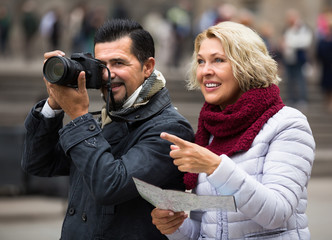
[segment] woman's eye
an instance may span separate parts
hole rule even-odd
[[[224,59],[220,58],[216,58],[215,61],[219,63],[222,62],[224,62]]]
[[[201,59],[198,59],[197,62],[199,64],[203,64],[205,62]]]

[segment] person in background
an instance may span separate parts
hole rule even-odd
[[[321,65],[321,73],[320,86],[323,93],[324,93],[326,109],[332,114],[332,53],[332,9],[328,9],[319,16],[319,20],[320,25],[318,25],[318,29],[320,30],[318,34],[317,47],[317,52],[316,50],[318,60]]]
[[[8,42],[11,28],[12,24],[12,17],[8,8],[8,7],[2,4],[0,4],[0,57],[5,56],[9,53],[8,50]]]
[[[180,190],[184,190],[183,175],[174,165],[168,150],[171,143],[159,138],[160,132],[165,131],[176,134],[189,141],[193,140],[194,134],[189,122],[177,112],[171,103],[169,93],[165,86],[165,79],[161,73],[155,69],[154,42],[150,34],[135,21],[124,19],[114,19],[101,26],[96,33],[94,40],[94,54],[110,71],[111,85],[107,86],[109,74],[106,68],[103,73],[101,90],[106,102],[110,86],[112,90],[114,100],[109,109],[103,107],[101,117],[98,121],[88,112],[89,98],[86,86],[85,72],[80,72],[77,81],[77,88],[52,84],[44,79],[49,94],[48,98],[36,104],[26,118],[25,125],[27,132],[23,153],[22,166],[27,173],[44,177],[69,175],[70,183],[68,205],[61,233],[61,240],[96,239],[140,239],[144,240],[167,239],[153,226],[150,213],[154,207],[141,198],[132,179],[134,177],[161,187]],[[65,56],[61,50],[44,53],[45,60],[53,56]],[[63,127],[64,112],[72,120]]]
[[[308,100],[307,85],[307,80],[305,74],[305,69],[308,63],[308,50],[312,43],[313,39],[313,34],[310,28],[305,24],[301,18],[300,14],[297,10],[293,9],[289,9],[286,13],[286,22],[287,26],[283,36],[282,47],[282,55],[283,63],[285,67],[285,72],[287,92],[287,97],[290,105],[305,111],[307,107]]]
[[[24,53],[25,58],[28,60],[34,57],[35,57],[33,50],[34,50],[34,39],[36,38],[38,31],[38,29],[40,22],[39,16],[37,12],[37,7],[38,7],[35,1],[33,0],[26,0],[22,6],[22,11],[20,15],[21,19],[21,26],[23,31]]]
[[[241,24],[232,22],[222,22],[199,34],[196,39],[189,83],[189,89],[199,88],[206,99],[199,116],[198,127],[195,137],[195,143],[191,143],[171,133],[163,132],[161,138],[172,142],[170,154],[179,170],[186,173],[184,179],[188,189],[199,195],[234,195],[238,212],[228,212],[220,210],[203,210],[190,212],[190,218],[183,212],[175,212],[155,208],[151,213],[154,225],[171,239],[310,239],[310,235],[306,213],[307,199],[307,188],[314,159],[315,143],[308,121],[300,111],[285,105],[280,97],[278,85],[280,79],[278,75],[277,64],[270,55],[262,39],[251,29]]]

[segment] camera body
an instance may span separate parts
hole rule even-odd
[[[73,53],[70,59],[65,57],[57,56],[52,57],[48,59],[44,64],[43,69],[43,73],[46,80],[52,83],[56,84],[70,87],[77,88],[77,80],[78,76],[81,71],[85,71],[86,75],[86,88],[95,89],[100,89],[102,85],[102,79],[103,69],[107,67],[99,60],[92,57],[91,53]]]

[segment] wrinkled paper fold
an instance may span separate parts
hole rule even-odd
[[[203,196],[192,193],[173,190],[162,189],[153,185],[147,183],[143,181],[136,178],[133,178],[137,189],[140,195],[147,201],[153,205],[158,208],[163,209],[171,210],[175,212],[183,211],[198,210],[213,210],[220,209],[224,211],[236,212],[236,205],[235,201],[234,196]]]

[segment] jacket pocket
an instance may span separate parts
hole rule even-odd
[[[288,230],[285,228],[282,229],[276,229],[264,232],[256,233],[252,233],[245,236],[245,239],[251,240],[256,239],[265,239],[274,238],[280,236]]]

